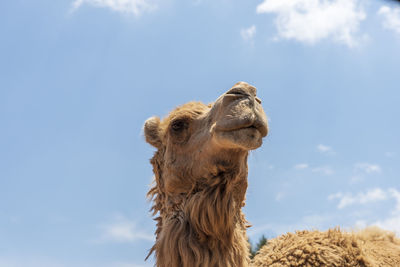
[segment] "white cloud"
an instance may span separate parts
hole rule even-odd
[[[380,227],[386,230],[393,231],[400,237],[400,191],[394,188],[384,189],[378,187],[373,189],[355,193],[338,193],[330,195],[327,199],[334,200],[339,200],[338,210],[326,210],[326,212],[321,214],[305,214],[291,223],[283,223],[280,221],[276,222],[269,220],[268,223],[263,224],[260,222],[249,229],[248,234],[253,239],[258,237],[262,234],[270,232],[279,235],[288,232],[293,232],[297,230],[310,229],[317,229],[322,230],[334,227],[340,225],[342,229],[362,229],[368,226],[375,225]],[[375,209],[382,209],[383,206],[388,215],[380,217],[378,221],[375,215],[383,213]],[[343,208],[352,205],[365,205],[359,207],[355,210],[343,210]],[[374,210],[368,205],[372,203],[379,203],[379,205],[374,206]],[[393,207],[393,200],[395,205]]]
[[[396,235],[400,236],[400,215],[396,215],[383,220],[378,221],[372,224],[373,225],[375,225],[383,229],[389,230],[395,232],[396,234]]]
[[[361,192],[356,194],[348,193],[345,194],[340,192],[329,196],[328,197],[329,200],[334,200],[338,199],[339,201],[337,208],[340,209],[353,205],[357,205],[368,204],[381,201],[394,200],[396,204],[392,210],[388,207],[388,203],[385,203],[385,209],[389,211],[389,216],[383,217],[382,219],[374,221],[368,220],[368,217],[359,219],[353,224],[356,229],[361,229],[370,226],[377,226],[383,229],[395,232],[400,237],[400,192],[396,189],[392,188],[385,190],[379,188],[375,188],[365,192]]]
[[[400,191],[397,190],[393,188],[389,189],[389,191],[391,195],[396,201],[396,207],[394,211],[393,210],[393,214],[398,214],[396,213],[400,214]]]
[[[317,173],[323,174],[326,175],[332,175],[334,173],[333,169],[329,166],[320,166],[322,167],[317,167],[312,169],[312,172]]]
[[[382,172],[381,166],[377,164],[363,163],[355,163],[353,169],[353,175],[350,179],[350,183],[354,184],[363,181],[365,177],[365,175],[378,174]]]
[[[321,166],[317,167],[311,168],[311,172],[317,173],[325,175],[331,175],[335,172],[334,171],[330,166]],[[299,170],[303,170],[308,169],[310,168],[309,164],[305,163],[300,163],[295,165],[294,164],[294,169]]]
[[[322,153],[327,153],[332,152],[332,148],[330,146],[322,145],[324,144],[320,144],[317,146],[317,150]]]
[[[143,13],[148,12],[153,10],[157,7],[154,3],[147,0],[75,0],[72,4],[72,11],[76,10],[84,4],[92,5],[92,6],[105,8],[109,8],[114,11],[127,14],[132,14],[138,16]]]
[[[380,188],[376,188],[369,190],[365,193],[361,192],[357,194],[353,195],[352,193],[344,193],[340,192],[335,194],[328,195],[328,199],[331,200],[339,199],[339,203],[337,207],[338,209],[342,209],[348,206],[350,206],[356,204],[365,204],[378,201],[385,200],[390,196],[390,192],[386,192]]]
[[[377,164],[362,163],[358,163],[354,165],[354,168],[355,172],[362,172],[368,174],[377,173],[381,173],[381,167]]]
[[[150,241],[154,241],[154,235],[142,230],[138,228],[135,222],[127,219],[122,216],[117,216],[114,222],[108,224],[104,224],[99,227],[102,232],[99,242],[108,242],[125,243],[134,242],[139,240]]]
[[[360,22],[366,18],[366,14],[360,5],[360,0],[333,0],[329,1],[323,0],[264,0],[264,2],[257,6],[257,13],[274,13],[278,16],[275,21],[278,33],[278,38],[295,40],[309,44],[313,44],[323,39],[332,39],[337,42],[345,44],[350,47],[357,45],[357,39],[356,34],[358,33]]]
[[[276,235],[280,235],[289,232],[295,232],[293,231],[308,229],[308,230],[319,229],[323,229],[329,227],[334,227],[334,225],[330,225],[333,218],[332,214],[329,213],[325,214],[314,214],[306,215],[297,219],[295,223],[291,223],[287,224],[283,223],[267,223],[262,225],[249,228],[248,234],[252,239],[266,232],[271,231]]]
[[[241,37],[242,37],[244,41],[251,42],[253,42],[255,34],[256,34],[256,27],[257,26],[253,25],[248,28],[242,29],[240,33],[241,33]]]
[[[297,164],[293,167],[298,170],[302,170],[307,168],[310,166],[308,164],[304,163],[299,163],[301,164]]]
[[[371,225],[375,225],[387,230],[394,231],[399,237],[400,235],[400,191],[392,188],[388,190],[388,192],[392,198],[396,199],[396,205],[395,209],[391,212],[391,216],[385,219],[377,221]]]
[[[391,30],[397,33],[398,34],[400,34],[400,8],[396,7],[397,8],[392,8],[387,6],[383,6],[379,9],[378,14],[383,17],[383,19],[382,24],[384,28]]]

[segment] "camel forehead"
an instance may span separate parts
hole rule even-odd
[[[195,119],[195,118],[209,110],[212,104],[206,105],[201,102],[190,102],[179,106],[169,113],[169,115],[163,119],[161,125],[162,123],[163,128],[166,128],[169,124],[172,121],[176,119],[181,118]]]

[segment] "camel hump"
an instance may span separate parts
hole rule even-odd
[[[337,228],[322,232],[320,231],[298,231],[295,233],[289,233],[270,240],[259,252],[255,257],[252,266],[256,267],[272,266],[270,267],[287,266],[299,267],[302,266],[332,266],[355,267],[374,267],[379,266],[392,267],[396,267],[400,266],[400,240],[396,238],[394,233],[383,230],[377,227],[370,227],[363,230],[355,232],[344,232]]]

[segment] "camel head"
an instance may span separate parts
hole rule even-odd
[[[214,103],[207,105],[197,102],[191,102],[178,107],[162,120],[157,117],[152,117],[145,122],[144,129],[146,141],[162,152],[163,162],[162,170],[164,179],[166,192],[171,193],[188,193],[197,182],[207,180],[230,168],[236,168],[246,161],[248,151],[253,150],[261,146],[262,140],[268,133],[267,118],[261,105],[261,101],[256,95],[256,88],[244,82],[238,82],[229,90],[218,98]]]
[[[221,266],[234,267],[247,267],[249,261],[248,244],[245,230],[247,225],[241,210],[243,206],[247,187],[247,159],[248,151],[260,147],[268,131],[266,116],[261,105],[261,101],[256,95],[256,88],[244,82],[239,82],[221,96],[212,104],[207,105],[197,102],[191,102],[177,108],[161,121],[158,117],[152,117],[145,122],[144,131],[147,142],[158,149],[151,160],[155,177],[155,183],[148,193],[149,197],[153,199],[153,215],[158,214],[157,220],[156,242],[149,254],[155,251],[158,267],[182,266],[186,267]]]

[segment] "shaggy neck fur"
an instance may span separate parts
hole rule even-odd
[[[156,241],[149,254],[155,252],[157,267],[217,267],[221,266],[232,267],[249,267],[249,251],[246,233],[247,223],[241,210],[244,205],[247,186],[247,152],[241,164],[232,164],[224,162],[217,164],[218,174],[208,178],[198,179],[194,182],[190,191],[186,193],[174,194],[166,192],[163,174],[163,159],[164,149],[159,149],[151,160],[155,177],[155,184],[147,194],[154,202],[152,209],[154,215],[158,214],[157,220]]]

